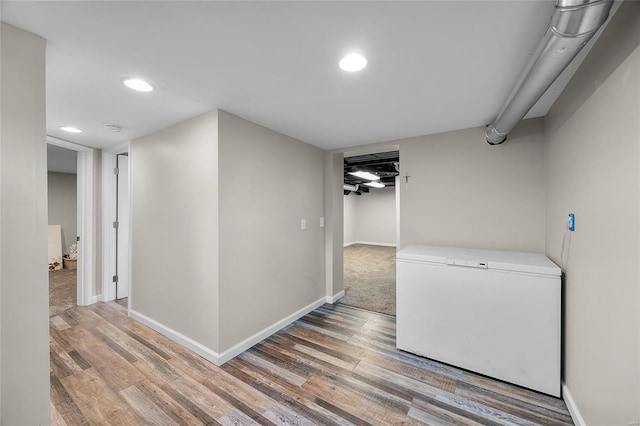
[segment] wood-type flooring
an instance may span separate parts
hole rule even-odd
[[[187,349],[126,316],[126,308],[114,302],[100,303],[86,307],[77,307],[51,318],[51,425],[199,425],[203,424],[242,425],[405,425],[417,424],[440,425],[565,425],[573,424],[563,401],[397,350],[395,346],[395,318],[341,305],[324,305],[219,368]]]

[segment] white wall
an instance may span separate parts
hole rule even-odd
[[[131,232],[132,236],[131,287],[131,309],[197,342],[214,351],[218,349],[218,155],[217,111],[213,111],[180,123],[132,142],[130,156],[131,184]]]
[[[369,193],[364,193],[359,196],[353,194],[344,196],[344,215],[345,231],[344,238],[345,244],[357,242],[391,245],[396,245],[396,204],[395,191],[393,187],[371,189]]]
[[[76,175],[78,171],[77,169],[78,155],[76,151],[48,143],[47,146],[47,166],[48,172],[68,174]]]
[[[102,294],[102,281],[103,277],[102,272],[102,252],[103,248],[102,235],[102,150],[96,149],[93,152],[93,242],[93,266],[94,264],[93,279],[94,284],[93,293],[94,296]]]
[[[48,224],[53,225],[58,224],[62,225],[62,248],[63,252],[67,252],[69,246],[75,242],[77,234],[77,178],[76,174],[56,173],[49,172],[47,175],[48,217]]]
[[[0,311],[1,340],[0,351],[0,423],[8,425],[24,425],[49,424],[49,357],[47,245],[47,213],[45,93],[45,39],[0,22],[1,53],[0,162],[0,226],[1,230]]]
[[[336,298],[344,291],[343,265],[344,261],[343,256],[344,236],[343,192],[344,178],[344,153],[325,151],[324,156],[324,196],[325,240],[325,269],[324,274],[326,295]]]
[[[351,244],[357,241],[356,234],[356,221],[357,195],[344,195],[343,199],[344,217],[344,236],[343,240],[345,245]]]
[[[220,110],[218,120],[219,132],[220,308],[220,350],[225,350],[317,301],[325,297],[324,266],[324,228],[320,228],[320,219],[323,215],[323,181],[324,151]],[[301,230],[301,219],[307,219],[307,230]]]
[[[132,258],[131,307],[135,318],[154,321],[160,328],[176,333],[205,349],[212,359],[226,356],[234,346],[245,344],[251,336],[279,323],[314,303],[323,302],[326,294],[324,263],[325,250],[324,229],[319,225],[323,212],[323,183],[324,151],[222,111],[214,111],[131,142]],[[301,219],[307,219],[307,230],[300,230]]]
[[[481,127],[407,139],[400,141],[401,176],[410,175],[408,181],[400,179],[401,248],[411,244],[419,244],[544,253],[544,183],[542,119],[523,121],[509,137],[509,143],[491,147],[485,140],[485,128]]]
[[[558,263],[568,213],[576,214],[576,230],[572,234],[564,287],[564,381],[586,425],[626,425],[640,420],[640,206],[640,2],[624,2],[592,50],[546,118],[546,165],[547,169],[546,254]]]
[[[524,120],[509,137],[509,143],[497,146],[489,146],[485,140],[485,127],[480,127],[387,142],[349,149],[349,155],[376,150],[383,151],[397,148],[400,152],[400,184],[394,189],[400,193],[400,249],[411,244],[435,245],[544,253],[545,246],[545,199],[543,119]],[[333,196],[343,199],[343,194],[336,191]],[[337,220],[344,221],[342,214]],[[408,174],[408,181],[403,177]]]

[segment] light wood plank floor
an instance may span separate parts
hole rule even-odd
[[[414,424],[497,425],[572,425],[564,401],[395,350],[395,318],[341,305],[324,305],[221,367],[217,367],[147,327],[128,318],[124,306],[111,302],[75,308],[51,318],[51,423],[55,425],[114,424],[137,425],[205,424],[240,425],[250,424],[325,425],[349,424],[364,425]]]

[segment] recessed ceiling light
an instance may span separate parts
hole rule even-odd
[[[126,86],[133,90],[139,91],[142,92],[149,92],[153,90],[154,89],[152,85],[151,85],[145,81],[140,79],[125,79],[123,82]]]
[[[351,175],[364,179],[372,181],[381,179],[380,178],[380,177],[372,173],[364,171],[358,171],[354,172],[349,172]]]
[[[366,67],[367,63],[367,59],[361,55],[356,53],[351,53],[339,61],[339,67],[343,70],[349,72],[353,72],[361,70]]]
[[[79,129],[75,127],[69,126],[64,126],[59,128],[61,129],[61,130],[72,133],[82,133],[82,130]]]
[[[365,185],[376,188],[382,188],[386,186],[384,184],[380,182],[376,182],[372,181],[373,182],[365,182]]]

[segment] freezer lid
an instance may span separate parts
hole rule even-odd
[[[561,270],[555,263],[542,254],[500,251],[446,247],[411,245],[397,252],[396,259],[400,261],[427,262],[427,263],[446,264],[450,266],[473,267],[487,269],[560,276]]]

